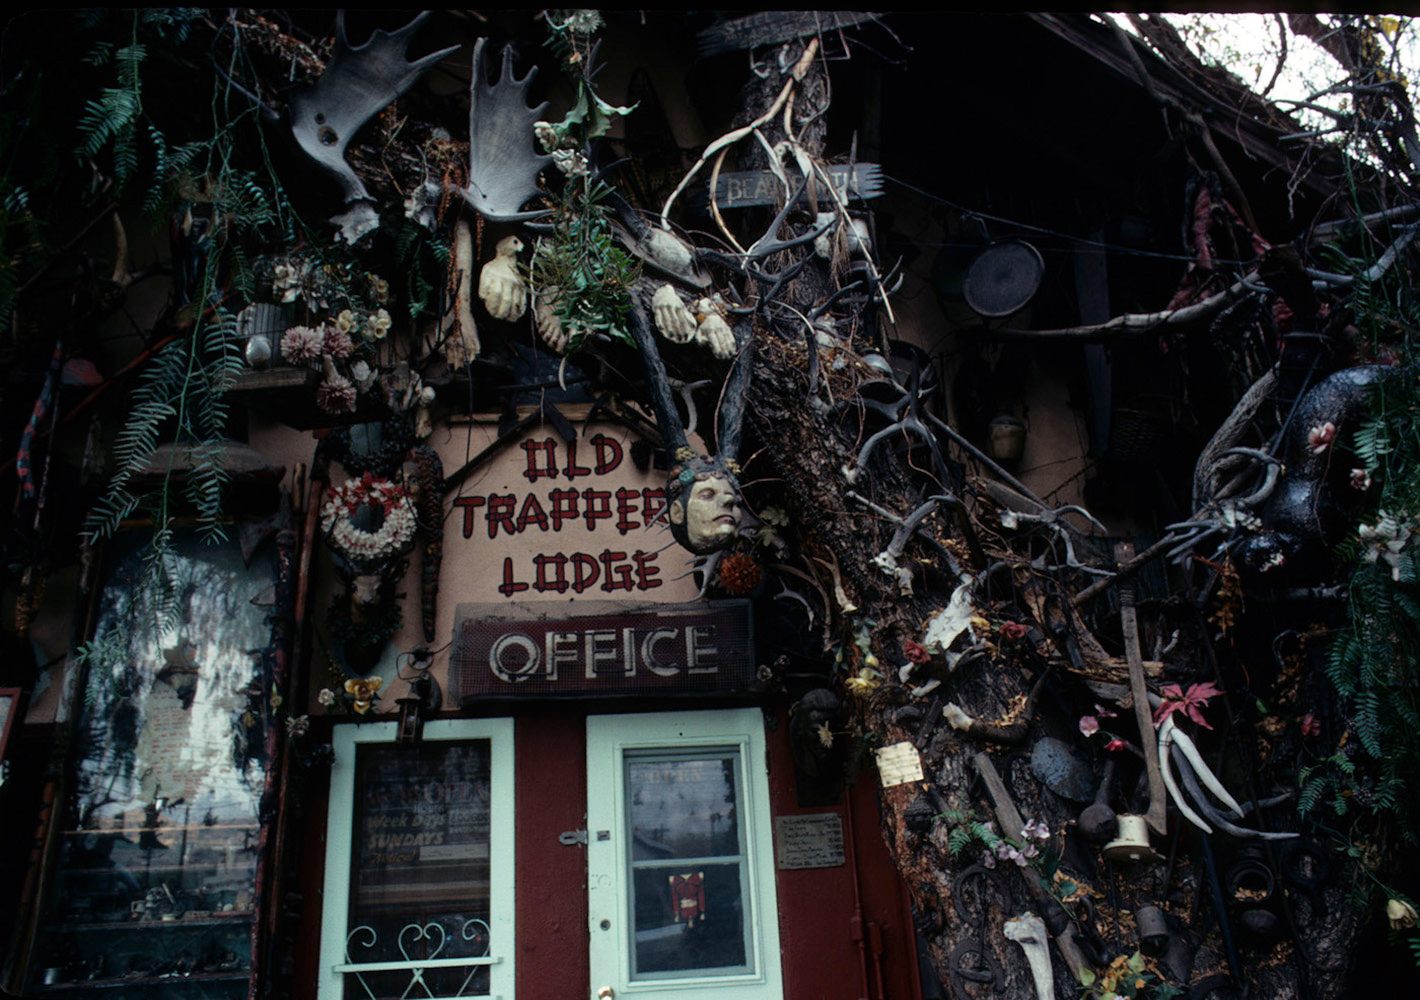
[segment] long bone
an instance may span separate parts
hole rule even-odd
[[[1054,984],[1046,930],[1043,920],[1032,912],[1008,919],[1003,926],[1003,935],[1009,940],[1016,942],[1023,950],[1030,968],[1037,996],[1041,1000],[1054,1000]]]

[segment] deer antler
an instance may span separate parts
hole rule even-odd
[[[291,96],[289,106],[292,134],[303,151],[338,181],[347,211],[330,219],[341,227],[340,238],[352,243],[379,226],[378,217],[365,186],[344,157],[352,136],[377,113],[408,90],[428,68],[457,49],[455,45],[410,62],[404,57],[410,41],[429,14],[425,11],[393,33],[376,29],[365,44],[353,47],[347,38],[343,10],[336,13],[336,50],[321,77],[309,88]]]
[[[520,211],[521,205],[539,193],[537,174],[551,162],[551,156],[532,152],[533,124],[541,118],[548,102],[530,108],[525,100],[537,73],[535,66],[520,80],[513,75],[512,50],[505,48],[497,81],[489,85],[485,57],[486,39],[480,39],[474,46],[470,92],[470,166],[468,187],[461,192],[469,205],[490,221],[503,222],[525,221],[547,213],[540,211]]]

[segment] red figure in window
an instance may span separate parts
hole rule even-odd
[[[697,919],[703,919],[706,909],[703,871],[679,875],[668,876],[674,921],[678,923],[684,920],[689,927],[693,927]]]

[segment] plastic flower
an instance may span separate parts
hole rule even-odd
[[[356,404],[356,390],[352,381],[337,373],[331,373],[316,388],[316,402],[323,409],[332,414],[354,412]]]
[[[367,713],[372,706],[373,701],[378,697],[378,692],[382,685],[382,678],[375,676],[365,678],[346,680],[344,686],[345,691],[352,699],[354,711],[361,715]]]
[[[323,352],[327,355],[338,360],[347,359],[354,350],[354,343],[347,332],[334,325],[329,325],[325,327],[323,342]]]
[[[1392,579],[1399,581],[1403,564],[1407,561],[1403,551],[1409,542],[1413,532],[1412,523],[1404,523],[1383,509],[1378,512],[1378,521],[1372,525],[1361,525],[1358,530],[1358,537],[1367,548],[1362,557],[1364,562],[1373,564],[1384,560],[1391,568]]]
[[[389,301],[390,287],[387,280],[373,274],[368,274],[367,277],[369,282],[371,295],[375,302],[382,305]]]
[[[1014,621],[1007,621],[1001,624],[1000,631],[1002,637],[1008,640],[1015,641],[1022,639],[1026,636],[1028,630],[1025,625]]]
[[[908,640],[903,643],[903,653],[912,663],[917,664],[927,663],[931,658],[931,653],[921,644],[912,640]]]
[[[1308,712],[1300,719],[1300,731],[1302,736],[1308,738],[1312,738],[1320,735],[1321,729],[1321,725],[1314,713]]]
[[[312,363],[320,358],[325,340],[321,332],[312,328],[298,325],[287,329],[283,335],[280,342],[281,354],[289,362],[297,365]]]
[[[333,322],[335,328],[346,334],[352,334],[359,331],[360,325],[360,317],[349,309],[344,309],[337,316]]]
[[[1396,931],[1407,930],[1415,927],[1417,922],[1417,911],[1411,904],[1396,898],[1390,898],[1386,905],[1386,912],[1391,928]]]
[[[318,703],[324,707],[329,708],[335,705],[337,697],[334,691],[329,688],[322,688],[317,697]]]
[[[287,736],[291,738],[298,738],[307,734],[310,728],[310,720],[308,715],[292,717],[286,719],[285,725]],[[332,691],[332,700],[334,696]]]
[[[996,868],[996,856],[992,851],[987,850],[982,853],[980,862],[983,867],[990,869]]]
[[[726,592],[735,596],[744,596],[754,591],[763,580],[763,573],[757,562],[751,557],[743,553],[731,553],[722,559],[719,569],[719,583]]]
[[[1028,841],[1032,839],[1044,841],[1050,839],[1052,835],[1049,826],[1046,822],[1033,819],[1028,819],[1020,833],[1021,839]]]
[[[834,736],[828,724],[826,723],[820,723],[815,730],[816,735],[819,742],[825,749],[832,749],[834,741]]]
[[[1110,740],[1105,746],[1106,751],[1115,752],[1126,749],[1127,745],[1123,739],[1116,737]]]
[[[1153,723],[1157,728],[1170,714],[1180,711],[1197,724],[1209,729],[1213,728],[1205,719],[1202,711],[1213,696],[1219,695],[1223,692],[1210,682],[1190,685],[1186,691],[1177,684],[1164,685],[1161,691],[1162,703],[1153,715]]]
[[[301,272],[297,267],[289,263],[277,264],[273,270],[272,293],[281,303],[292,303],[300,296]]]
[[[879,684],[879,675],[869,667],[864,667],[855,675],[845,679],[845,686],[855,694],[865,694],[872,691]]]
[[[1085,715],[1080,718],[1078,724],[1079,731],[1086,737],[1092,736],[1100,730],[1100,724],[1098,718],[1092,715]]]
[[[1370,474],[1363,468],[1353,468],[1350,473],[1350,484],[1352,488],[1362,492],[1371,489],[1372,481]]]
[[[374,340],[383,340],[389,332],[392,325],[392,320],[389,314],[384,308],[377,310],[366,319],[364,331],[367,338]]]
[[[1322,454],[1335,439],[1337,431],[1335,424],[1328,421],[1321,424],[1313,426],[1308,433],[1308,445],[1313,454]]]

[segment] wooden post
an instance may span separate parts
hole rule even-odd
[[[1139,640],[1135,601],[1134,580],[1122,577],[1118,585],[1122,631],[1129,672],[1131,696],[1140,733],[1141,746],[1147,767],[1150,801],[1145,817],[1150,828],[1160,835],[1167,833],[1167,795],[1159,762]],[[1132,543],[1122,542],[1115,546],[1115,561],[1122,566],[1134,557]]]

